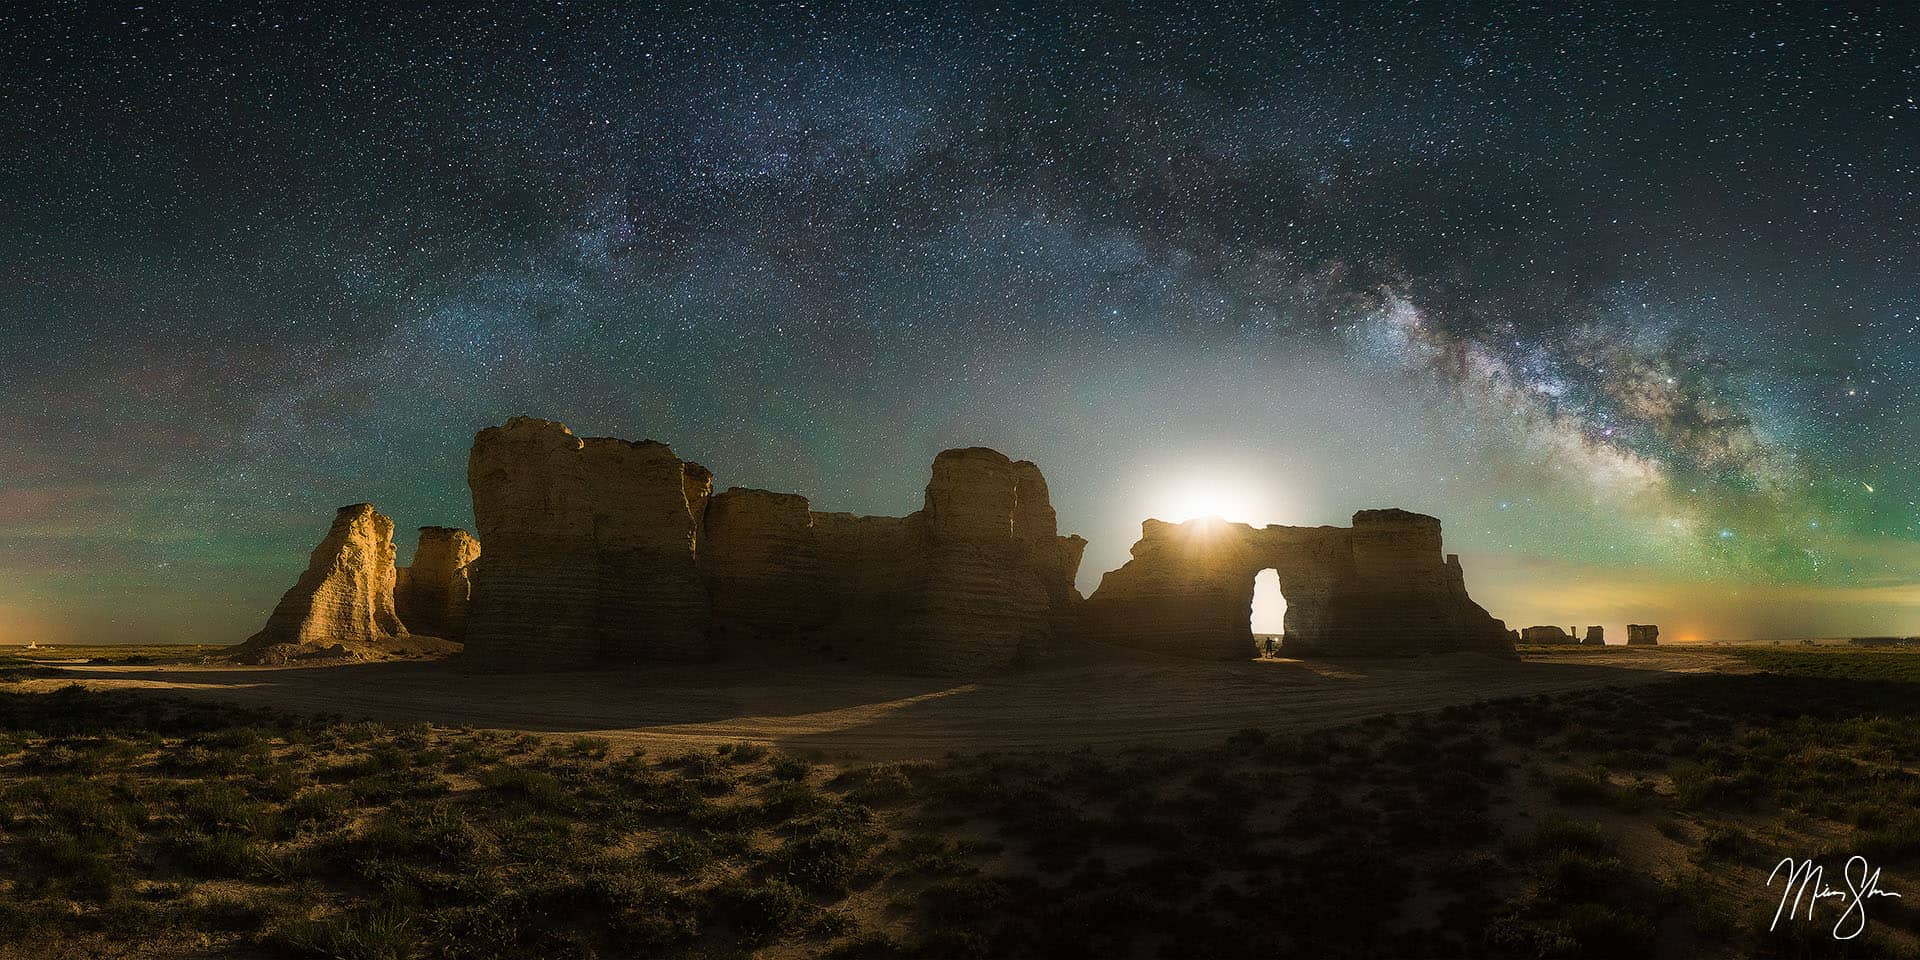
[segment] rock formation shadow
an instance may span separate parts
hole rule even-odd
[[[307,668],[91,667],[73,669],[74,679],[103,687],[132,687],[312,714],[563,734],[593,733],[640,745],[697,745],[744,739],[768,742],[787,750],[839,756],[920,757],[956,752],[1213,744],[1241,728],[1256,727],[1281,734],[1392,712],[1414,712],[1485,699],[1587,687],[1654,682],[1690,671],[1729,668],[1732,658],[1703,652],[1644,648],[1571,660],[1511,661],[1469,653],[1394,660],[1210,662],[1134,651],[1092,662],[978,681],[877,673],[844,663],[771,670],[753,664],[657,665],[634,671],[590,671],[519,676],[463,674],[446,662],[390,662]]]

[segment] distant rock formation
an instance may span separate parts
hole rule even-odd
[[[471,591],[471,575],[481,552],[480,543],[465,531],[455,528],[429,526],[418,529],[419,538],[412,566],[397,568],[394,594],[396,611],[409,633],[460,640],[464,633]]]
[[[1658,625],[1630,624],[1627,627],[1627,644],[1632,645],[1656,645],[1659,633]]]
[[[1262,528],[1210,518],[1175,524],[1148,519],[1126,565],[1108,573],[1083,607],[1085,628],[1092,639],[1201,659],[1241,659],[1256,655],[1249,624],[1254,577],[1263,569],[1274,568],[1287,603],[1282,654],[1290,656],[1390,656],[1459,651],[1515,656],[1509,631],[1468,597],[1457,555],[1443,555],[1440,520],[1394,508],[1356,512],[1351,528],[1270,526]]]
[[[364,503],[339,508],[327,534],[311,555],[307,569],[276,605],[265,626],[236,649],[234,657],[244,662],[279,663],[308,658],[377,659],[396,655],[443,652],[449,647],[436,638],[411,638],[396,612],[394,592],[396,577],[392,521]]]
[[[854,656],[919,672],[962,675],[991,672],[1046,656],[1057,638],[1071,631],[1079,596],[1072,586],[1085,540],[1060,536],[1039,468],[984,448],[945,451],[936,458],[923,509],[903,519],[814,513],[805,497],[740,487],[711,495],[711,474],[659,443],[577,438],[558,422],[516,418],[478,435],[468,464],[475,514],[487,554],[475,577],[466,639],[469,664],[481,669],[557,668],[715,657]]]
[[[1538,625],[1525,628],[1521,631],[1522,642],[1530,644],[1574,644],[1578,640],[1566,630],[1558,626],[1550,625]]]
[[[1587,626],[1583,644],[1589,646],[1605,646],[1603,627],[1598,625]]]
[[[1847,638],[1847,643],[1852,646],[1869,647],[1900,647],[1920,645],[1920,637],[1876,636]],[[1811,639],[1802,642],[1812,644]]]

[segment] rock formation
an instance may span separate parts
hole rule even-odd
[[[411,638],[396,612],[394,591],[396,578],[392,521],[364,503],[339,508],[327,534],[311,554],[308,567],[278,603],[264,627],[235,650],[234,657],[244,662],[281,663],[296,659],[326,657],[373,659],[402,654],[444,651],[446,645],[434,638]]]
[[[1071,593],[1078,549],[1061,547],[1045,485],[1033,463],[1017,464],[997,451],[978,447],[943,451],[935,459],[919,519],[923,560],[901,629],[899,659],[928,664],[941,673],[971,673],[1040,658],[1053,637],[1054,619],[1050,612],[1053,597]],[[1074,567],[1061,572],[1057,559],[1062,548],[1075,554]]]
[[[1582,644],[1589,646],[1605,646],[1603,626],[1593,625],[1587,627]]]
[[[1074,585],[1087,541],[1078,536],[1058,536],[1057,515],[1051,505],[1049,488],[1037,465],[1025,460],[1012,463],[1016,484],[1017,498],[1013,529],[1025,565],[1038,572],[1051,614],[1055,639],[1067,639],[1079,635],[1079,604],[1083,601]]]
[[[1356,512],[1351,528],[1270,526],[1262,528],[1210,518],[1174,524],[1148,519],[1126,565],[1107,574],[1094,594],[1083,603],[1085,628],[1092,639],[1200,659],[1241,659],[1255,655],[1249,624],[1254,577],[1263,569],[1274,568],[1287,603],[1282,653],[1289,656],[1400,655],[1471,650],[1509,657],[1515,655],[1507,629],[1468,597],[1457,555],[1442,555],[1441,526],[1436,518],[1395,509]]]
[[[411,568],[395,571],[391,521],[364,504],[343,508],[305,573],[243,652],[257,659],[285,659],[325,651],[360,657],[451,648],[443,637],[464,641],[468,666],[483,670],[580,669],[731,656],[751,659],[830,658],[947,675],[983,675],[1056,656],[1075,637],[1207,659],[1240,659],[1256,655],[1249,619],[1255,574],[1273,567],[1287,600],[1284,654],[1291,656],[1397,656],[1465,650],[1512,657],[1517,635],[1469,599],[1457,555],[1443,554],[1439,520],[1396,509],[1359,511],[1350,527],[1254,527],[1212,519],[1173,524],[1147,519],[1128,563],[1106,575],[1092,599],[1083,600],[1073,584],[1087,541],[1059,534],[1047,484],[1038,466],[980,447],[947,450],[935,457],[922,508],[903,518],[815,512],[803,496],[736,487],[714,495],[712,473],[659,442],[579,437],[557,422],[518,417],[476,435],[467,467],[479,540],[452,528],[425,527]],[[1569,631],[1539,626],[1526,631],[1529,642],[1573,642]]]
[[[487,558],[476,571],[465,640],[474,665],[504,669],[584,667],[607,658],[619,661],[697,659],[710,655],[706,591],[694,564],[695,543],[711,480],[705,468],[679,460],[664,443],[577,437],[559,423],[520,416],[477,434],[467,468],[475,518]]]
[[[1577,638],[1561,627],[1552,625],[1537,625],[1528,627],[1521,631],[1522,641],[1529,644],[1572,644],[1577,642]]]
[[[487,557],[475,577],[467,635],[468,662],[482,670],[573,667],[730,655],[759,658],[820,655],[886,662],[917,672],[964,674],[990,672],[1047,655],[1055,639],[1071,631],[1080,597],[1073,587],[1084,540],[1060,536],[1039,468],[984,448],[945,451],[936,458],[923,509],[903,519],[815,513],[801,496],[738,487],[711,495],[711,473],[657,443],[578,438],[557,422],[517,418],[478,434],[468,465],[475,513]]]
[[[1042,656],[1057,633],[1069,628],[1079,596],[1072,586],[1084,540],[1057,537],[1053,512],[1037,467],[983,448],[945,451],[936,458],[923,509],[903,519],[812,513],[805,497],[735,487],[713,497],[705,516],[706,538],[697,554],[709,588],[715,636],[726,651],[764,658],[810,651],[890,662],[915,671],[956,674],[986,672]]]
[[[1656,645],[1660,628],[1656,625],[1630,624],[1627,627],[1627,644],[1632,645]]]
[[[480,543],[462,529],[429,526],[418,529],[419,538],[412,565],[397,569],[394,594],[396,611],[409,633],[460,640],[464,633],[471,590],[471,576],[480,553]]]
[[[762,656],[780,653],[779,645],[799,642],[824,626],[834,614],[818,536],[806,497],[735,486],[710,498],[704,519],[706,534],[698,549],[698,564],[707,586],[715,644],[722,653]]]

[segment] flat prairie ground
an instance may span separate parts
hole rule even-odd
[[[5,664],[0,693],[0,957],[1240,957],[1920,957],[1920,902],[1872,897],[1857,918],[1835,897],[1776,923],[1782,885],[1767,878],[1782,858],[1812,858],[1840,891],[1848,857],[1868,857],[1882,891],[1920,898],[1920,654],[1899,649],[1531,649],[1522,663],[1451,657],[1399,662],[1188,664],[1132,658],[978,684],[874,677],[838,670],[674,670],[635,675],[464,676],[436,663],[313,669],[238,669],[189,662]]]
[[[1502,697],[1661,681],[1675,674],[1744,670],[1743,661],[1717,648],[1532,648],[1523,663],[1463,654],[1405,660],[1255,660],[1224,664],[1117,652],[1086,663],[975,681],[883,675],[839,665],[731,664],[661,666],[640,671],[538,672],[468,675],[449,662],[412,661],[300,667],[254,667],[207,663],[204,649],[166,664],[148,652],[135,663],[62,664],[56,675],[27,680],[18,689],[37,692],[76,682],[95,690],[139,689],[288,712],[541,733],[586,734],[659,749],[747,740],[795,752],[844,758],[906,759],[985,751],[1198,745],[1252,726],[1278,733],[1309,730],[1382,713],[1417,711]]]

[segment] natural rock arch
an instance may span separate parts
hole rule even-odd
[[[1468,598],[1457,556],[1443,555],[1439,520],[1397,509],[1359,511],[1351,528],[1269,526],[1261,528],[1209,518],[1177,524],[1148,519],[1126,565],[1108,573],[1082,608],[1091,639],[1201,659],[1241,660],[1256,653],[1248,620],[1257,573],[1274,568],[1287,603],[1284,628],[1286,653],[1293,656],[1397,655],[1466,650],[1512,655],[1512,646],[1503,625]]]
[[[1279,583],[1277,570],[1269,567],[1256,572],[1249,616],[1249,628],[1256,638],[1265,635],[1278,635],[1284,633],[1285,594]]]

